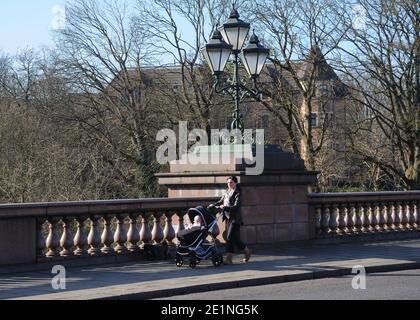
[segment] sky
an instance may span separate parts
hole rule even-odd
[[[67,0],[0,0],[0,54],[4,54],[14,55],[20,50],[27,48],[39,49],[43,46],[54,47],[53,33],[54,29],[61,26],[60,21],[65,22],[65,12],[64,7]]]
[[[0,52],[12,54],[16,53],[18,49],[24,49],[28,47],[38,48],[44,45],[49,46],[53,46],[52,33],[53,29],[60,25],[60,8],[63,8],[65,0],[0,0]]]

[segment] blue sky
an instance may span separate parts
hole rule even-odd
[[[54,19],[53,8],[58,5],[64,5],[65,0],[0,0],[0,50],[5,53],[14,54],[19,48],[23,49],[27,47],[33,47],[37,48],[43,45],[51,46],[53,43],[52,39],[53,21]]]
[[[53,36],[53,24],[55,19],[54,8],[58,6],[64,7],[66,0],[0,0],[0,53],[14,54],[20,49],[24,49],[28,47],[38,49],[45,45],[51,47],[54,45]]]

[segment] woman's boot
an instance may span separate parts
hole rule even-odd
[[[244,252],[244,257],[243,262],[248,262],[250,260],[251,254],[251,250],[247,247],[245,247]]]
[[[233,253],[227,253],[226,256],[224,263],[224,264],[229,265],[233,264]]]

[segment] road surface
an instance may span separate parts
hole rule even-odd
[[[377,299],[392,300],[420,300],[420,269],[416,270],[404,271],[386,273],[368,274],[366,278],[366,289],[353,290],[352,283],[360,286],[364,285],[360,279],[355,279],[351,276],[336,278],[322,279],[269,285],[216,291],[186,295],[169,297],[161,300],[187,300],[191,301],[196,300],[373,300]]]

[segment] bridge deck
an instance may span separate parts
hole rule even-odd
[[[131,262],[93,267],[67,268],[66,290],[56,291],[52,289],[51,281],[54,275],[49,272],[34,272],[0,276],[0,299],[33,299],[37,300],[96,299],[106,298],[119,299],[146,299],[190,292],[199,292],[245,286],[336,276],[350,274],[352,266],[361,265],[367,267],[367,272],[380,272],[416,268],[420,268],[420,239],[402,241],[308,246],[270,249],[266,248],[254,248],[254,253],[250,262],[246,264],[240,262],[242,256],[236,256],[236,264],[214,268],[209,261],[203,261],[193,270],[187,267],[177,268],[172,261],[154,262]]]

